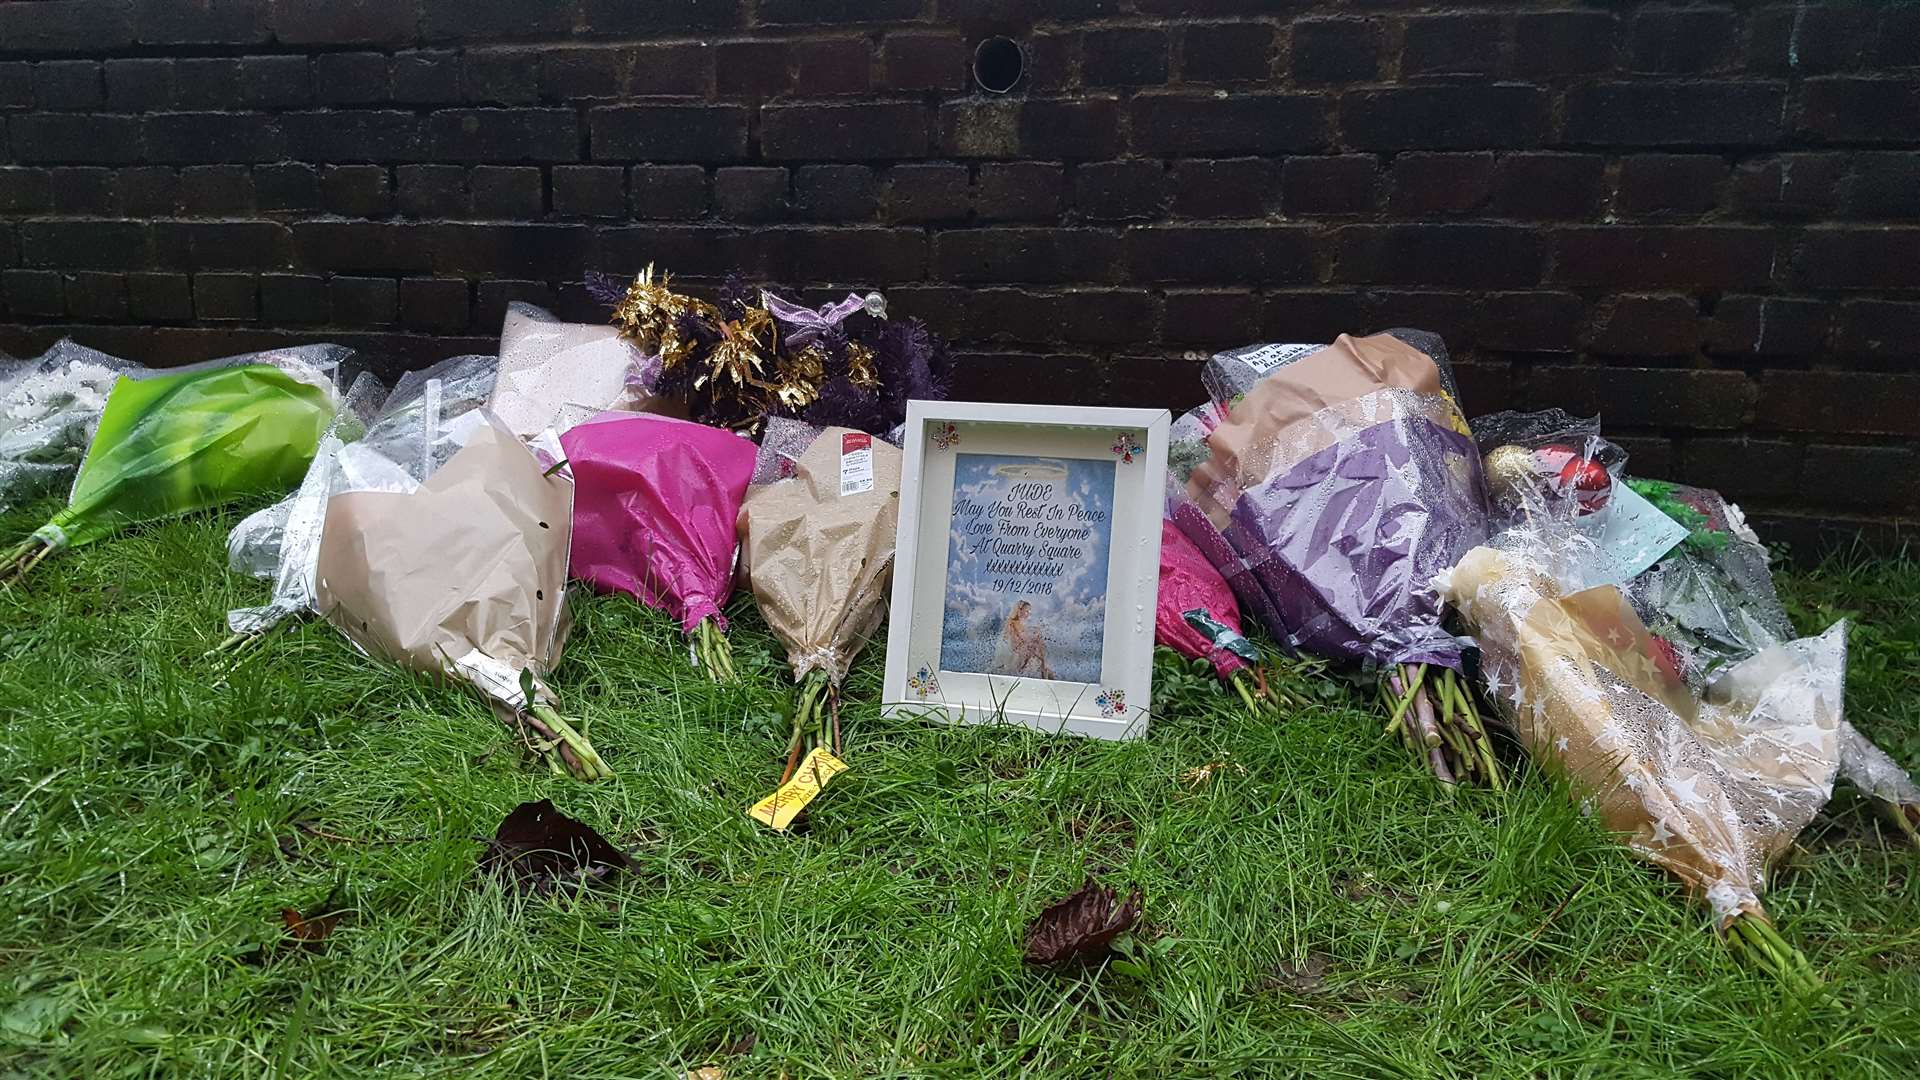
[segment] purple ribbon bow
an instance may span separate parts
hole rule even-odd
[[[762,293],[762,299],[765,307],[773,316],[788,327],[787,342],[792,348],[803,348],[840,323],[850,315],[864,307],[865,301],[856,294],[851,293],[842,301],[836,304],[823,304],[817,310],[790,303],[770,293]]]

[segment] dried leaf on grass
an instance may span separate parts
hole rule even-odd
[[[502,821],[480,857],[480,870],[497,876],[518,892],[549,893],[569,883],[598,880],[618,869],[635,869],[634,861],[594,829],[558,811],[548,799],[520,804]]]
[[[1115,940],[1138,924],[1141,915],[1143,894],[1135,888],[1116,909],[1116,894],[1090,878],[1079,890],[1042,911],[1027,928],[1025,959],[1030,964],[1052,967],[1100,961],[1108,955]]]
[[[319,951],[341,921],[343,913],[337,912],[309,917],[302,916],[298,910],[289,907],[281,909],[281,916],[287,932],[288,939],[300,947],[313,951]]]

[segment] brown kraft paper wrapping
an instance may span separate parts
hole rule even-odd
[[[877,438],[871,438],[873,478],[871,490],[842,496],[841,467],[843,436],[860,434],[834,426],[824,430],[795,461],[795,476],[750,489],[740,513],[741,560],[761,614],[775,634],[787,645],[796,681],[820,668],[836,686],[884,616],[895,546],[901,465],[901,450]]]
[[[1230,410],[1229,415],[1208,437],[1211,458],[1195,469],[1189,481],[1188,494],[1223,530],[1242,490],[1263,482],[1271,473],[1274,449],[1284,429],[1322,409],[1386,388],[1403,388],[1434,395],[1443,395],[1438,368],[1430,357],[1387,333],[1358,338],[1342,334],[1331,344],[1258,381]]]
[[[491,424],[478,428],[471,441],[414,493],[346,492],[330,499],[317,562],[317,605],[321,614],[364,650],[422,672],[454,674],[472,681],[503,707],[520,706],[519,672],[529,668],[540,677],[557,662],[564,635],[564,595],[571,531],[572,484],[565,478],[547,475],[535,456],[511,434]]]

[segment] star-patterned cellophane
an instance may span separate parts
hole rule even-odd
[[[1536,762],[1566,778],[1584,808],[1640,855],[1670,871],[1711,908],[1722,926],[1741,914],[1766,918],[1761,901],[1767,870],[1829,798],[1841,751],[1845,626],[1771,647],[1730,668],[1705,699],[1691,691],[1616,586],[1566,593],[1552,571],[1558,531],[1524,524],[1471,551],[1434,584],[1464,618],[1479,645],[1486,690]]]

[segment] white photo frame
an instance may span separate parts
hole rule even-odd
[[[882,712],[962,723],[1017,723],[1033,729],[1117,740],[1147,733],[1170,414],[1166,410],[925,401],[908,404]]]

